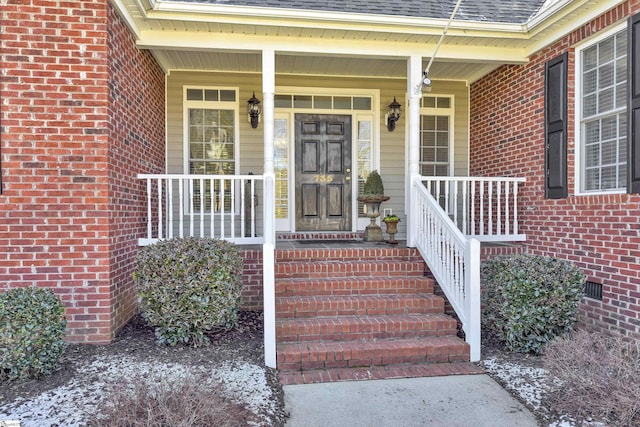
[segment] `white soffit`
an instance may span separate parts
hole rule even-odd
[[[388,77],[402,77],[406,75],[406,58],[415,54],[427,59],[433,52],[446,20],[385,16],[368,14],[336,13],[286,9],[255,8],[158,0],[111,0],[135,35],[141,48],[150,49],[166,71],[184,70],[260,72],[260,49],[273,49],[278,56],[277,69],[278,73]],[[433,78],[440,74],[453,79],[473,81],[502,64],[525,63],[533,53],[622,2],[622,0],[549,0],[537,15],[524,25],[463,21],[453,21],[432,69]]]

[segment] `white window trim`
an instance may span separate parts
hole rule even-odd
[[[234,129],[234,165],[235,175],[240,170],[239,133],[240,124],[239,119],[239,87],[192,85],[183,85],[183,167],[184,175],[192,176],[189,171],[189,161],[190,157],[189,144],[189,108],[206,108],[234,110],[234,118],[235,122]],[[235,92],[236,101],[201,101],[187,100],[187,93],[188,89],[217,90],[227,90]],[[240,200],[236,197],[235,216],[240,215]],[[189,212],[189,200],[186,196],[184,203],[185,203],[185,212]],[[205,212],[204,215],[211,215],[212,212]],[[236,194],[240,194],[239,189],[236,188]],[[193,214],[200,215],[199,211]],[[214,212],[215,215],[219,215],[219,212]]]
[[[626,189],[587,191],[582,190],[583,185],[582,180],[583,159],[582,140],[582,68],[582,52],[587,49],[609,37],[628,28],[626,20],[622,20],[622,22],[615,24],[593,36],[576,44],[575,47],[574,62],[575,66],[574,93],[575,108],[574,109],[574,173],[575,177],[574,188],[574,194],[577,196],[591,196],[617,194],[624,194],[628,191]]]

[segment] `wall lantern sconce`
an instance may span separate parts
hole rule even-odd
[[[255,91],[252,96],[247,102],[247,107],[248,119],[251,124],[251,128],[257,128],[260,120],[261,108],[261,101],[255,97]]]
[[[388,112],[385,117],[387,123],[387,127],[389,131],[393,131],[395,129],[396,123],[400,118],[401,114],[401,105],[397,101],[395,97],[392,103],[388,105]]]

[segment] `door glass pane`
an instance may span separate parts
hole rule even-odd
[[[275,210],[277,219],[284,219],[288,218],[289,202],[288,204],[289,196],[288,198],[289,188],[288,189],[289,180],[289,120],[284,118],[279,118],[274,120],[274,161],[275,183]]]
[[[363,191],[364,181],[372,170],[372,165],[373,159],[372,152],[373,148],[372,131],[372,122],[369,120],[358,120],[358,136],[357,145],[358,151],[357,155],[358,169],[358,195]],[[358,217],[365,217],[364,212],[364,207],[362,203],[358,201]]]

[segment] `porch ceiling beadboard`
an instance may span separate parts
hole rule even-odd
[[[150,49],[167,72],[174,70],[197,70],[247,72],[260,72],[260,49],[267,48],[276,51],[276,71],[280,74],[346,75],[365,77],[404,77],[406,73],[406,58],[415,55],[422,56],[426,65],[435,47],[456,1],[406,1],[390,7],[387,2],[377,0],[323,1],[316,0],[303,2],[276,0],[259,1],[207,0],[111,0],[123,16],[137,38],[139,47]],[[483,0],[479,1],[463,1],[431,68],[431,78],[473,82],[503,64],[525,63],[530,55],[545,45],[621,2],[608,0]]]

